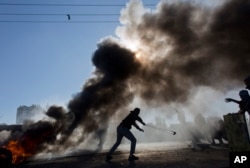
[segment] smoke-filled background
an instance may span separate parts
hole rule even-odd
[[[147,123],[152,116],[159,115],[172,119],[177,116],[177,122],[183,122],[188,117],[192,118],[199,113],[203,115],[217,115],[221,116],[229,112],[224,101],[225,96],[232,90],[243,88],[243,80],[249,73],[250,61],[249,57],[250,53],[250,0],[233,0],[227,1],[215,8],[207,8],[196,3],[187,1],[179,2],[160,1],[154,10],[146,8],[140,0],[131,0],[126,4],[126,8],[122,9],[120,19],[121,24],[116,30],[117,37],[106,37],[100,40],[92,56],[92,61],[95,68],[93,75],[83,86],[82,90],[69,101],[67,108],[52,106],[45,112],[50,118],[44,123],[49,123],[54,127],[53,139],[43,144],[43,148],[38,151],[49,152],[58,152],[74,147],[91,140],[90,136],[96,136],[102,139],[108,128],[110,121],[116,120],[118,122],[136,106],[142,109],[141,115]],[[51,128],[46,126],[45,132]]]

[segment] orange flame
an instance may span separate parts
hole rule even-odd
[[[27,158],[31,156],[31,153],[26,153],[26,152],[25,148],[21,145],[20,144],[18,141],[12,141],[14,140],[10,141],[9,142],[6,147],[6,148],[12,152],[12,158],[13,156],[12,162],[13,164],[17,164],[22,162]]]
[[[4,146],[3,147],[11,151],[12,155],[12,164],[18,164],[26,160],[30,157],[37,153],[43,143],[48,142],[53,134],[53,128],[50,124],[42,123],[37,123],[37,125],[35,125],[33,130],[29,130],[24,133],[24,135],[17,140],[11,140]],[[43,124],[44,127],[38,127]],[[43,128],[39,130],[38,128]],[[35,131],[38,130],[37,132]]]

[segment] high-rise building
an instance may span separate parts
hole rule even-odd
[[[44,110],[40,105],[36,105],[26,106],[22,105],[17,108],[16,123],[17,124],[24,124],[22,123],[26,120],[34,120],[37,116],[41,115]]]

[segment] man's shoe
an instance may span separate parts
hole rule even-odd
[[[106,161],[111,161],[109,160],[113,159],[113,157],[109,155],[106,156]]]
[[[133,155],[130,156],[129,156],[128,160],[131,161],[138,160],[140,158]]]

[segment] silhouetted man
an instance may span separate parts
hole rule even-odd
[[[225,101],[228,102],[233,102],[239,104],[240,111],[239,112],[239,113],[243,113],[243,114],[247,111],[249,114],[250,116],[250,96],[247,90],[241,90],[239,93],[239,95],[241,99],[242,100],[237,100],[230,98],[226,98]]]
[[[132,125],[142,132],[144,132],[144,130],[139,127],[136,122],[136,120],[140,122],[141,124],[145,125],[145,124],[141,118],[139,117],[140,109],[138,108],[136,108],[132,111],[131,111],[129,115],[123,120],[122,121],[117,128],[117,138],[115,143],[107,154],[106,161],[110,161],[113,158],[112,155],[117,148],[120,144],[122,139],[124,136],[131,141],[131,145],[129,158],[128,159],[129,161],[138,160],[139,158],[135,156],[134,156],[136,145],[136,139],[130,130],[132,126]]]
[[[247,111],[249,115],[248,119],[249,117],[248,121],[249,120],[247,124],[248,136],[250,135],[250,96],[247,90],[241,90],[239,93],[239,95],[241,99],[242,100],[237,100],[230,98],[226,98],[225,101],[228,102],[233,102],[239,104],[239,109],[240,107],[239,113],[243,114],[244,116]],[[250,83],[246,83],[246,81],[245,79],[244,81],[246,84],[246,88],[250,90]],[[250,78],[249,79],[250,81]]]

